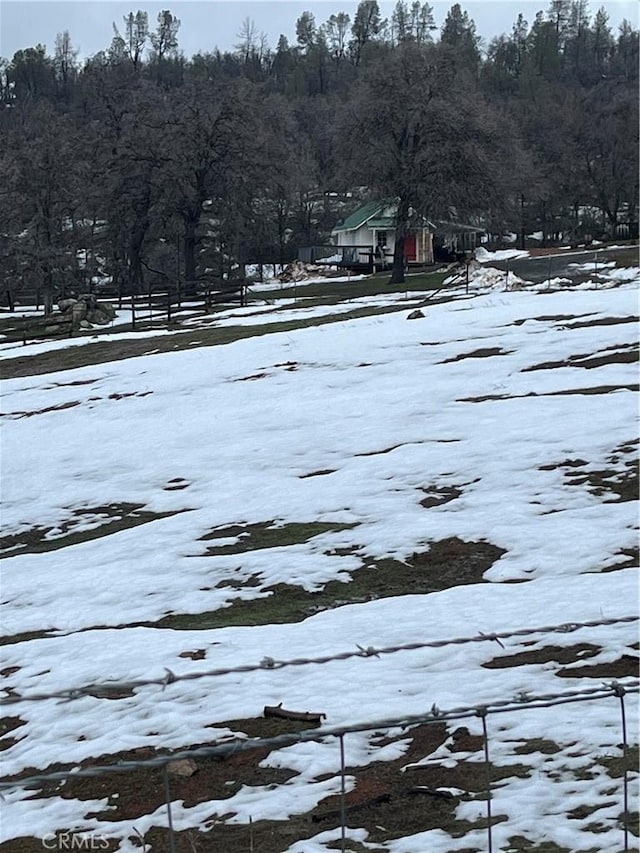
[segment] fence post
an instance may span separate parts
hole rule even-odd
[[[345,761],[344,734],[339,735],[340,753],[340,763],[341,783],[340,806],[341,834],[341,853],[345,853],[346,849],[346,811],[345,788]]]
[[[629,850],[628,833],[629,814],[628,801],[628,741],[627,736],[626,713],[624,698],[626,692],[624,687],[616,682],[611,685],[615,695],[620,699],[621,717],[621,722],[623,741],[623,816],[624,838],[624,849],[625,853]]]
[[[477,712],[482,721],[484,748],[484,754],[486,774],[487,794],[487,852],[492,853],[492,819],[491,788],[491,770],[489,752],[489,743],[486,719],[488,711],[486,707],[480,707]]]
[[[135,305],[135,300],[133,292],[131,295],[131,301],[132,323],[132,330],[135,330],[136,326]]]
[[[163,768],[164,784],[164,791],[167,810],[169,837],[169,847],[170,853],[175,853],[175,845],[173,827],[171,806],[169,782],[168,771],[168,764],[165,764]]]

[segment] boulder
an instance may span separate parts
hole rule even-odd
[[[74,326],[78,326],[82,320],[86,320],[87,310],[87,306],[85,302],[79,300],[71,307],[71,313],[72,319]]]
[[[98,308],[88,310],[86,317],[89,322],[96,325],[107,325],[114,318],[107,312],[102,310],[102,306],[96,307]]]
[[[408,320],[423,318],[425,317],[425,314],[419,309],[415,309],[417,310],[412,311],[407,317]]]
[[[180,760],[171,761],[166,765],[168,773],[176,776],[189,777],[195,774],[198,770],[198,766],[193,759],[178,759]]]

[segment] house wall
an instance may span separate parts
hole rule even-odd
[[[345,232],[338,232],[337,237],[337,245],[342,246],[369,246],[374,244],[374,235],[372,230],[366,227],[362,227],[356,230]]]
[[[434,259],[433,250],[433,234],[425,229],[417,231],[416,248],[416,261],[422,263],[433,263]]]
[[[338,246],[376,246],[377,242],[376,230],[363,226],[359,229],[347,232],[337,232],[336,237]],[[425,229],[417,230],[416,239],[416,261],[423,263],[433,263],[433,235]],[[386,228],[378,230],[386,230],[387,237],[386,242],[386,253],[388,262],[390,262],[395,248],[395,230]]]

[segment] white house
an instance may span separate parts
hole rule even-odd
[[[348,249],[353,249],[354,260],[363,259],[372,252],[375,262],[390,264],[393,257],[395,242],[395,222],[397,203],[393,198],[381,201],[372,201],[361,207],[334,228],[331,235],[334,245]],[[420,218],[419,223],[405,236],[404,251],[406,263],[433,264],[433,235],[436,226],[424,218]]]

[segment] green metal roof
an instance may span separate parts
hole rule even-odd
[[[361,207],[345,219],[343,223],[332,229],[337,232],[350,231],[357,229],[366,223],[378,214],[381,214],[385,208],[395,201],[392,199],[382,200],[378,200],[370,202]],[[393,217],[380,217],[374,222],[368,223],[374,227],[392,227],[394,221]],[[378,221],[386,223],[383,225],[377,225]]]
[[[386,229],[395,228],[396,222],[394,216],[390,216],[384,217],[380,216],[370,219],[366,224],[371,228]]]
[[[341,224],[334,227],[333,232],[346,232],[356,230],[365,224],[371,229],[394,229],[396,225],[395,215],[384,215],[385,210],[389,208],[395,208],[397,201],[394,197],[370,202],[359,208],[348,217]],[[423,227],[435,232],[435,225],[427,219],[423,219]]]

